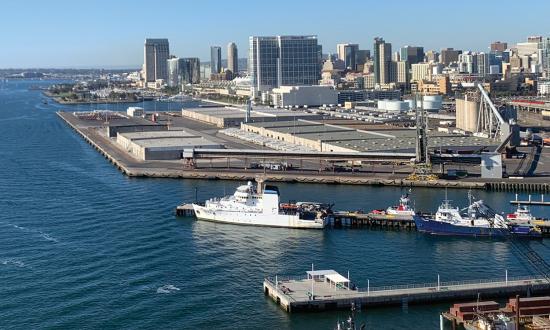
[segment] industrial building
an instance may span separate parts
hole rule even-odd
[[[312,120],[285,121],[241,124],[241,129],[247,132],[254,133],[282,141],[304,146],[317,151],[340,152],[361,152],[376,151],[399,152],[414,152],[416,140],[416,130],[407,128],[388,128],[382,129],[377,125],[373,125],[371,129],[364,127],[358,129],[328,122],[316,122]],[[486,146],[497,146],[499,141],[480,137],[456,135],[441,132],[429,131],[428,136],[428,148],[438,148],[444,145],[446,149],[458,151],[463,150],[478,150]]]
[[[216,126],[221,128],[232,127],[238,127],[246,118],[246,109],[234,107],[205,107],[201,108],[182,109],[182,116],[192,119],[216,125]],[[252,110],[249,117],[250,122],[262,122],[285,121],[290,121],[300,119],[308,119],[313,120],[322,118],[323,115],[304,112],[269,108],[263,108]]]
[[[478,128],[478,124],[479,110],[478,100],[470,98],[470,101],[466,95],[464,98],[456,98],[456,127],[467,132],[477,132]]]
[[[304,106],[318,106],[332,104],[337,104],[338,98],[338,92],[331,86],[280,86],[282,87],[272,89],[272,101],[275,106],[281,108],[285,107]]]
[[[122,148],[126,150],[134,157],[140,160],[175,160],[182,159],[184,150],[190,150],[203,148],[210,149],[216,149],[223,148],[223,145],[209,140],[201,136],[192,134],[188,132],[180,130],[172,130],[168,131],[159,131],[143,132],[121,133],[117,133],[117,142]]]

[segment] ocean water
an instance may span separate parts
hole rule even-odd
[[[200,199],[218,196],[232,191],[240,182],[126,178],[54,115],[60,109],[75,111],[110,108],[123,111],[127,105],[62,106],[51,103],[45,105],[39,91],[27,90],[30,85],[49,83],[34,81],[0,81],[0,329],[56,328],[71,329],[333,329],[337,320],[344,320],[349,312],[287,314],[262,294],[262,280],[267,275],[300,275],[312,267],[334,269],[344,274],[349,270],[352,279],[363,287],[369,279],[372,286],[434,282],[440,274],[442,281],[503,277],[507,268],[510,277],[534,273],[515,254],[507,242],[482,239],[430,237],[415,232],[350,229],[315,231],[245,227],[202,222],[174,216],[174,207],[183,201],[194,201],[196,187]],[[402,189],[361,186],[279,184],[283,200],[312,200],[335,203],[337,209],[364,209],[382,208],[396,202]],[[439,312],[449,308],[449,303],[429,306],[414,306],[363,310],[357,314],[357,321],[366,323],[368,329],[437,329],[439,322]],[[435,209],[444,196],[444,190],[414,189],[415,206],[423,210]],[[476,195],[504,212],[513,210],[508,202],[514,194],[475,191]],[[448,190],[449,198],[463,207],[466,203],[466,191]],[[546,258],[550,258],[547,241],[533,241],[528,244]],[[175,104],[144,102],[146,110],[177,108]],[[533,208],[535,215],[550,217],[548,210]]]

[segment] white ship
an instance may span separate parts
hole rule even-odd
[[[274,186],[267,185],[264,187],[263,181],[259,180],[257,187],[251,182],[238,187],[233,195],[228,196],[221,198],[215,198],[207,200],[203,205],[193,204],[194,211],[197,219],[234,224],[247,225],[279,227],[313,229],[320,229],[324,228],[328,221],[327,214],[327,209],[319,205],[308,203],[307,205],[298,203],[290,207],[281,208],[279,203],[280,199],[278,188]]]

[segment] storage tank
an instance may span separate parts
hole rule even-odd
[[[379,100],[378,103],[378,109],[382,111],[389,112],[404,112],[408,111],[409,107],[409,103],[404,101],[394,100]]]
[[[458,98],[456,100],[456,127],[467,132],[477,132],[477,127],[479,112],[479,107],[478,103],[474,100],[468,100],[466,96],[464,99]]]
[[[423,97],[423,109],[429,112],[437,112],[441,109],[442,105],[442,96],[440,95],[427,95]]]

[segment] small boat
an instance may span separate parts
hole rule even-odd
[[[531,213],[528,207],[523,205],[518,205],[518,206],[515,212],[508,214],[507,213],[506,220],[509,222],[515,224],[532,224],[536,222],[538,220]]]
[[[511,231],[515,234],[519,236],[537,236],[542,237],[542,233],[538,225],[544,223],[544,220],[537,220],[535,216],[532,215],[528,207],[523,205],[518,205],[518,206],[515,212],[506,215],[506,220]]]
[[[375,210],[371,211],[368,215],[373,218],[380,219],[406,220],[412,220],[416,213],[414,209],[410,204],[410,197],[408,193],[401,196],[399,200],[399,205],[389,207],[385,210]]]

